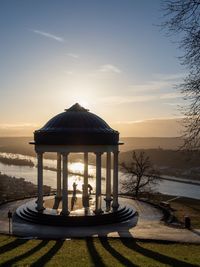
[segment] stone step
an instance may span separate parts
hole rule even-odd
[[[126,221],[130,219],[135,215],[135,211],[129,207],[124,206],[119,208],[118,210],[114,212],[97,215],[75,216],[70,216],[54,215],[38,212],[37,211],[34,206],[28,205],[24,205],[20,207],[19,207],[16,212],[17,216],[26,221],[30,223],[41,224],[45,225],[58,226],[89,226],[93,225],[112,224],[114,223]]]

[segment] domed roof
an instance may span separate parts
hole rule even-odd
[[[111,128],[105,121],[96,115],[90,112],[77,103],[73,105],[73,106],[49,120],[42,128],[34,132],[35,145],[36,144],[61,145],[114,145],[118,144],[119,138],[119,133]]]

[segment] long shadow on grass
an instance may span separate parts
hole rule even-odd
[[[104,267],[107,266],[103,263],[102,259],[96,249],[93,242],[93,238],[87,238],[86,241],[87,247],[91,257],[95,267],[96,266]]]
[[[12,250],[21,245],[22,245],[28,241],[29,240],[21,239],[15,239],[15,240],[9,243],[2,246],[0,246],[0,254],[2,254],[6,252],[8,252]]]
[[[59,250],[62,246],[64,242],[65,241],[56,241],[56,242],[52,248],[45,254],[32,264],[31,263],[31,267],[44,266]]]
[[[144,248],[141,246],[132,238],[125,239],[121,238],[121,242],[127,247],[135,252],[137,252],[156,261],[165,264],[169,264],[169,266],[184,267],[197,267],[197,265],[192,264],[184,262],[184,261],[173,258],[169,256],[164,255],[158,252],[145,248]]]
[[[38,251],[44,247],[44,246],[48,244],[48,241],[41,241],[38,245],[22,254],[11,259],[5,262],[0,265],[2,267],[6,267],[10,266],[9,267],[21,260],[32,255],[34,253]]]
[[[107,238],[100,238],[101,243],[106,250],[114,257],[122,264],[125,266],[134,267],[139,266],[137,265],[136,265],[129,260],[113,248],[109,243]]]

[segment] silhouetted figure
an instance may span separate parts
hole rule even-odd
[[[76,197],[77,185],[74,181],[73,186],[73,197]]]
[[[71,209],[72,211],[77,200],[77,197],[73,195],[71,199]]]
[[[93,188],[89,183],[88,185],[89,195],[91,195],[91,190],[92,192]]]
[[[71,209],[72,211],[77,200],[76,193],[77,189],[77,185],[74,181],[73,186],[73,194],[71,200]]]

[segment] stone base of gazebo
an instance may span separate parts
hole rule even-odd
[[[130,207],[124,206],[120,206],[116,211],[112,210],[106,213],[106,207],[102,206],[102,214],[95,214],[94,210],[95,204],[95,198],[92,196],[90,199],[90,207],[86,208],[82,207],[81,195],[77,195],[76,203],[73,203],[73,198],[70,194],[68,199],[71,204],[70,213],[69,215],[62,215],[62,207],[58,200],[51,197],[44,198],[44,205],[45,209],[42,211],[38,211],[36,205],[35,200],[27,202],[27,203],[19,207],[16,211],[16,217],[23,221],[30,223],[37,224],[49,225],[54,226],[89,226],[109,224],[122,222],[130,220],[135,214],[135,210]],[[102,200],[103,202],[103,195]]]

